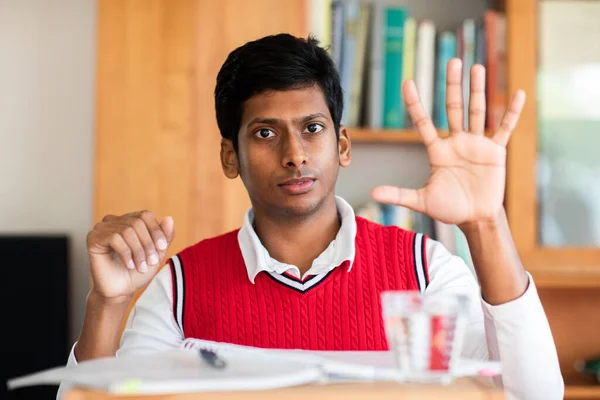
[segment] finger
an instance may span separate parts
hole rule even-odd
[[[164,217],[160,224],[160,226],[162,230],[166,237],[168,244],[170,244],[173,240],[175,236],[174,223],[174,221],[172,217],[168,216]]]
[[[131,270],[135,269],[135,265],[130,247],[129,247],[124,239],[119,232],[114,232],[110,234],[109,245],[118,256],[126,267]]]
[[[404,101],[408,112],[415,127],[422,138],[425,145],[428,146],[438,138],[437,132],[429,116],[422,105],[414,81],[410,80],[403,83],[402,88]]]
[[[449,61],[447,66],[446,89],[446,108],[450,133],[456,133],[464,131],[464,111],[462,89],[462,62],[459,58],[454,58]]]
[[[160,260],[153,240],[150,234],[149,229],[144,220],[140,217],[131,217],[126,221],[126,225],[128,225],[134,228],[139,240],[141,243],[145,251],[147,264],[150,266],[154,266],[158,264]]]
[[[129,225],[123,226],[120,233],[122,237],[123,237],[131,252],[137,269],[140,273],[146,273],[148,270],[148,264],[146,260],[146,251],[143,246],[141,241],[135,228]]]
[[[102,222],[107,222],[112,221],[118,219],[118,216],[114,215],[105,215],[102,220]]]
[[[472,66],[470,73],[470,87],[469,110],[469,132],[476,134],[483,135],[485,130],[486,103],[485,94],[485,68],[480,64]]]
[[[425,211],[425,204],[422,189],[417,190],[400,188],[392,186],[383,185],[374,188],[371,193],[372,198],[377,201],[383,203],[393,204],[406,207],[414,211],[424,213]]]
[[[140,212],[139,216],[145,223],[152,239],[156,248],[162,251],[167,250],[168,244],[165,234],[161,228],[158,222],[151,211],[144,211]]]
[[[498,130],[494,135],[492,139],[497,143],[503,146],[506,146],[509,140],[511,134],[517,123],[524,105],[526,97],[525,92],[521,90],[517,90],[514,95],[508,109],[502,119]]]

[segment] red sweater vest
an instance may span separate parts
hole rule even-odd
[[[387,345],[381,313],[380,293],[387,290],[424,290],[428,282],[425,254],[425,236],[394,227],[385,227],[357,217],[357,233],[355,241],[355,260],[349,272],[347,261],[327,274],[312,276],[302,281],[289,275],[264,272],[257,274],[254,284],[250,282],[238,242],[237,230],[199,243],[186,249],[170,260],[173,279],[173,306],[175,318],[186,338],[196,338],[258,347],[317,350],[387,350]]]

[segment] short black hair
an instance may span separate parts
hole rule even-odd
[[[339,75],[333,62],[326,50],[322,48],[314,37],[298,38],[288,34],[277,34],[249,42],[231,52],[218,73],[215,91],[215,102],[217,123],[222,137],[231,140],[236,153],[238,149],[238,134],[240,127],[244,102],[253,96],[268,90],[286,90],[307,88],[317,84],[323,92],[328,107],[333,121],[338,140],[343,108],[343,95]]]

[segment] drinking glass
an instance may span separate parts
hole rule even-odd
[[[421,383],[434,383],[447,384],[453,380],[460,357],[461,350],[468,318],[468,299],[465,295],[436,294],[430,295],[421,293],[417,291],[387,291],[382,294],[382,308],[384,324],[389,347],[394,354],[398,372],[398,378],[402,381]]]

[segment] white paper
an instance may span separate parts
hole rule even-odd
[[[262,390],[306,384],[327,383],[345,381],[390,381],[398,379],[392,352],[347,351],[343,352],[327,351],[282,350],[264,349],[187,338],[180,349],[144,355],[131,355],[123,357],[112,357],[82,362],[75,366],[56,368],[8,381],[8,387],[12,389],[41,384],[64,384],[101,389],[116,394],[158,394],[211,391]],[[500,373],[500,363],[468,360],[461,360],[457,376],[491,375]],[[199,349],[212,350],[228,364],[224,369],[214,369],[199,356]]]

